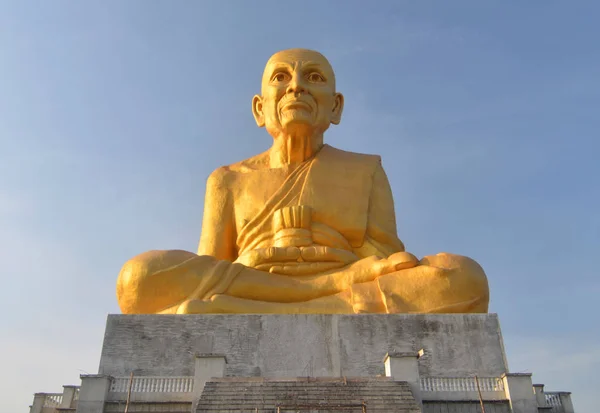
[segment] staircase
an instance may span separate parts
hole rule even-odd
[[[381,412],[416,413],[421,412],[407,383],[378,377],[359,379],[329,378],[303,378],[284,380],[271,380],[263,378],[220,378],[207,382],[196,408],[197,413],[207,412],[218,413],[248,413],[333,412]]]

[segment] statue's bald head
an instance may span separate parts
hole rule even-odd
[[[261,94],[254,96],[252,106],[255,119],[259,126],[265,126],[271,135],[275,136],[284,131],[298,130],[302,129],[304,134],[310,128],[312,134],[322,134],[332,124],[339,124],[343,108],[343,97],[340,93],[336,92],[335,77],[332,67],[328,61],[321,53],[306,49],[288,49],[276,53],[268,60],[262,77]]]
[[[335,91],[335,75],[332,66],[324,55],[314,50],[298,48],[291,49],[288,49],[277,52],[270,57],[265,66],[262,79],[262,87],[264,88],[265,84],[269,82],[274,70],[278,66],[287,65],[293,67],[299,64],[319,67],[322,72],[323,72]]]

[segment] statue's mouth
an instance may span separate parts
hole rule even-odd
[[[291,99],[287,99],[280,102],[281,106],[280,105],[281,110],[303,110],[307,111],[312,112],[314,106],[305,100],[293,98]]]
[[[312,107],[307,103],[299,101],[293,101],[288,103],[283,106],[283,110],[304,110],[311,111]]]

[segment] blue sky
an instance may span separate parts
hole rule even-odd
[[[597,2],[519,1],[377,1],[370,5],[363,1],[178,1],[52,1],[1,1],[0,8],[0,247],[3,339],[0,343],[3,388],[8,390],[0,403],[5,411],[25,411],[35,391],[60,392],[62,384],[77,384],[81,372],[97,372],[106,314],[119,312],[114,291],[117,272],[127,259],[148,249],[196,249],[201,225],[205,180],[211,171],[267,149],[271,138],[255,125],[250,109],[251,96],[259,92],[263,65],[273,52],[290,47],[314,48],[327,55],[335,68],[338,87],[347,100],[341,124],[327,132],[326,142],[343,149],[381,155],[395,195],[399,235],[409,250],[419,256],[445,251],[472,256],[487,270],[491,289],[491,311],[499,314],[512,372],[534,372],[533,381],[545,383],[548,390],[570,390],[578,412],[592,412],[600,363],[598,248],[600,244],[600,140],[600,62]]]

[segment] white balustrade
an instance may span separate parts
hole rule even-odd
[[[43,407],[58,407],[60,406],[62,402],[63,394],[61,393],[47,393],[46,395],[45,393],[44,403]]]
[[[475,377],[421,377],[420,381],[422,391],[427,392],[476,392],[479,390],[483,392],[504,392],[504,384],[502,378],[490,377],[478,377],[479,389]]]
[[[134,375],[131,385],[131,393],[189,393],[193,391],[194,380],[193,376],[162,377],[156,376],[143,376],[135,377]],[[115,393],[127,393],[129,387],[130,377],[114,377],[111,383],[110,392]]]
[[[559,393],[547,392],[545,393],[546,405],[549,407],[551,407],[550,412],[553,413],[562,413],[563,411],[562,403],[560,397]]]

